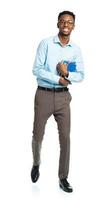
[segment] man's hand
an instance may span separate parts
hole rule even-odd
[[[57,66],[57,70],[61,76],[65,77],[65,75],[66,77],[68,73],[67,68],[67,64],[62,63],[58,63]]]
[[[59,82],[60,85],[67,86],[69,84],[71,84],[71,82],[62,77],[60,77]]]

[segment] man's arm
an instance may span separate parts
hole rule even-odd
[[[59,76],[52,73],[46,70],[45,69],[44,64],[46,60],[47,52],[47,44],[45,40],[43,40],[39,45],[37,51],[34,64],[33,67],[33,74],[39,78],[55,84],[58,84],[59,82],[60,77]]]
[[[83,60],[81,52],[81,51],[78,47],[75,61],[76,63],[76,67],[77,71],[75,72],[69,72],[68,75],[67,80],[69,80],[71,82],[79,82],[83,80],[84,78],[84,67]]]
[[[71,82],[79,82],[83,80],[84,76],[84,72],[83,61],[80,49],[77,49],[76,56],[76,61],[75,59],[76,66],[76,70],[74,71],[68,71],[68,64],[62,63],[63,62],[58,63],[57,68],[58,73],[62,75],[61,76],[65,77],[65,79],[69,80]]]

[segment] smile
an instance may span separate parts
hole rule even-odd
[[[64,28],[64,29],[62,30],[66,32],[70,30],[66,28]]]

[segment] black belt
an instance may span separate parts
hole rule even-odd
[[[68,91],[68,88],[67,87],[61,88],[49,88],[38,86],[38,89],[41,90],[49,91],[56,92],[61,92]]]

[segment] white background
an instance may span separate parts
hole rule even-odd
[[[0,199],[4,200],[7,199],[28,199],[61,199],[78,200],[111,199],[111,133],[111,97],[110,95],[111,91],[110,87],[111,83],[111,62],[110,58],[111,40],[110,20],[111,16],[110,7],[110,2],[107,0],[104,1],[96,0],[91,1],[87,0],[57,0],[59,1],[43,0],[4,0],[0,2]],[[60,190],[58,184],[58,172],[59,146],[57,128],[53,117],[49,119],[46,128],[46,133],[43,141],[42,152],[42,161],[40,171],[41,175],[39,180],[36,184],[32,184],[30,177],[30,172],[32,165],[32,155],[31,146],[33,118],[33,104],[35,92],[37,86],[35,77],[32,74],[32,68],[38,43],[44,38],[57,34],[58,32],[56,25],[58,13],[64,10],[68,10],[73,11],[76,15],[76,26],[72,36],[72,40],[81,47],[85,65],[85,79],[82,83],[74,84],[70,88],[73,99],[71,103],[72,117],[71,140],[71,161],[69,177],[69,181],[75,190],[72,194],[68,194]]]

